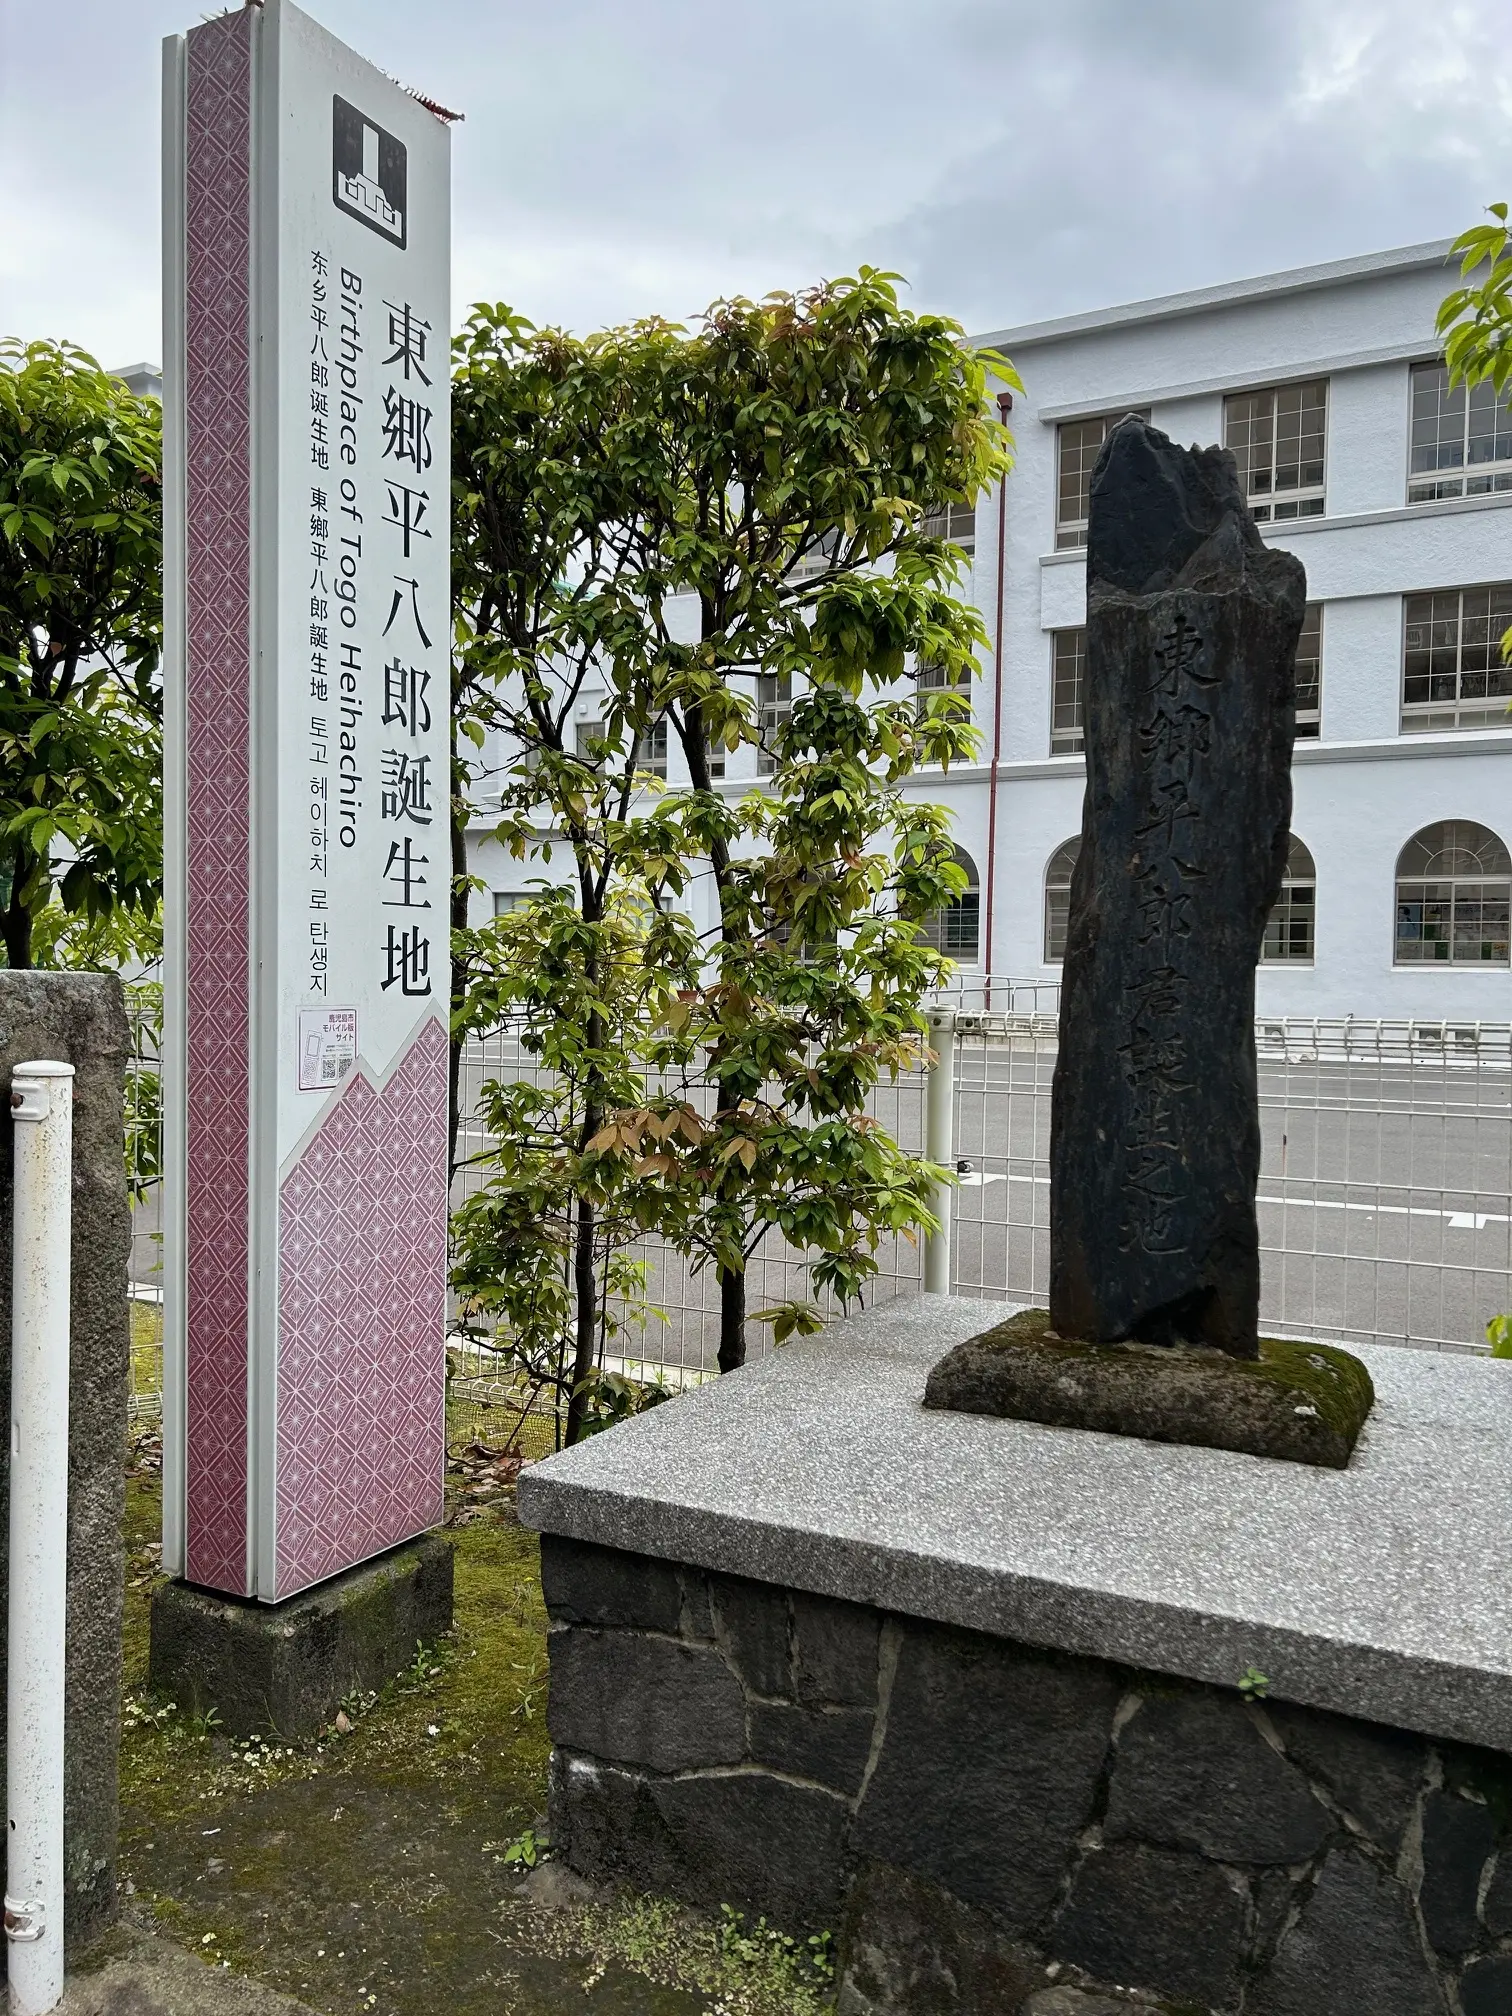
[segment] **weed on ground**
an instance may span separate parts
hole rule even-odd
[[[378,1694],[348,1698],[334,1725],[309,1742],[286,1741],[273,1729],[245,1742],[146,1693],[149,1601],[159,1576],[160,1480],[147,1460],[128,1478],[125,1701],[122,1759],[122,1874],[129,1908],[213,1962],[244,1971],[336,2016],[569,2016],[818,2016],[830,2007],[828,1951],[725,1914],[711,1919],[653,1898],[602,1895],[548,1910],[516,1894],[545,1830],[547,1653],[537,1542],[514,1518],[511,1473],[501,1465],[492,1491],[475,1492],[482,1466],[475,1452],[457,1464],[456,1629],[441,1645],[418,1648],[409,1669]]]

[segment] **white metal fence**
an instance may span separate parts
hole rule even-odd
[[[1484,1349],[1488,1317],[1512,1307],[1512,1024],[1270,1019],[1256,1023],[1263,1153],[1259,1198],[1263,1321],[1282,1334],[1460,1350]],[[1054,988],[997,981],[984,1005],[954,1009],[953,1151],[959,1182],[951,1201],[949,1284],[959,1294],[1042,1304],[1048,1291],[1050,1093],[1057,1045]],[[717,1349],[718,1307],[713,1283],[652,1240],[636,1249],[652,1264],[652,1301],[664,1314],[645,1337],[645,1358],[685,1373],[711,1369]],[[881,1090],[872,1109],[905,1148],[925,1150],[926,1083],[922,1072]],[[773,1241],[754,1265],[748,1307],[808,1293],[801,1256]],[[464,1112],[486,1078],[534,1069],[512,1038],[503,1033],[476,1047],[466,1065]],[[918,1292],[924,1275],[919,1250],[898,1240],[884,1250],[872,1301]],[[470,1188],[484,1177],[471,1170],[458,1183]],[[760,1326],[751,1326],[750,1347],[762,1348]]]
[[[1256,1027],[1264,1159],[1259,1197],[1263,1322],[1281,1334],[1459,1350],[1484,1349],[1486,1320],[1512,1307],[1512,1024],[1263,1018]],[[1043,1304],[1048,1288],[1048,1150],[1057,1004],[1053,986],[970,977],[940,1004],[954,1019],[953,1152],[960,1180],[951,1200],[950,1285],[959,1294]],[[714,1369],[719,1322],[716,1281],[652,1239],[633,1249],[648,1263],[651,1318],[639,1342],[621,1343],[624,1361],[660,1367],[673,1384]],[[538,1068],[512,1030],[469,1045],[462,1071],[460,1157],[487,1149],[477,1116],[488,1079],[536,1076]],[[811,1294],[801,1256],[773,1236],[752,1263],[748,1308]],[[905,1147],[926,1146],[926,1078],[921,1071],[879,1090],[872,1111]],[[919,1292],[925,1275],[921,1251],[899,1239],[881,1250],[870,1302]],[[153,1297],[157,1264],[156,1191],[148,1187],[137,1210],[133,1266],[141,1295]],[[491,1357],[459,1343],[456,1366],[470,1397],[485,1400],[493,1385]],[[139,1017],[133,1069],[142,1078],[155,1071],[155,1045]],[[151,1355],[137,1353],[137,1411],[153,1410]],[[472,1161],[459,1170],[455,1202],[487,1180],[487,1167]],[[750,1325],[749,1349],[765,1349],[765,1327]],[[153,1101],[139,1095],[136,1108],[150,1130]]]

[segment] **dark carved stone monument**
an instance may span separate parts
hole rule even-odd
[[[1219,448],[1185,450],[1134,416],[1112,430],[1093,473],[1088,550],[1088,628],[1084,708],[1087,779],[1081,845],[1071,891],[1051,1129],[1050,1312],[1026,1312],[951,1351],[931,1372],[924,1404],[1345,1466],[1374,1394],[1365,1368],[1338,1348],[1259,1339],[1259,1245],[1255,1203],[1261,1151],[1254,1038],[1254,978],[1267,918],[1280,890],[1289,841],[1296,652],[1307,591],[1301,562],[1264,544],[1247,506],[1233,457]]]
[[[1113,429],[1093,477],[1089,534],[1085,735],[1088,774],[1081,847],[1072,886],[1051,1132],[1051,1323],[1062,1337],[1204,1342],[1241,1357],[1256,1356],[1259,1274],[1255,1197],[1260,1156],[1254,1036],[1254,976],[1267,916],[1280,891],[1290,826],[1295,654],[1305,606],[1305,572],[1295,556],[1265,547],[1246,505],[1233,458],[1222,450],[1186,451],[1132,416]]]

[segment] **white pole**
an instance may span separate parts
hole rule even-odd
[[[73,1066],[44,1060],[15,1066],[11,1096],[14,1142],[7,1740],[8,1820],[5,1912],[11,2016],[44,2016],[61,2000],[64,1984],[63,1833]]]
[[[955,1013],[950,1009],[933,1009],[929,1013],[930,1042],[936,1059],[927,1069],[925,1107],[925,1158],[949,1169],[954,1169]],[[925,1292],[948,1294],[951,1290],[951,1227],[952,1189],[941,1185],[930,1200],[941,1229],[925,1241],[923,1285]]]

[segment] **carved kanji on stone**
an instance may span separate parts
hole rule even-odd
[[[1244,1358],[1257,1355],[1259,1264],[1255,1200],[1260,1150],[1254,1034],[1254,976],[1267,917],[1280,889],[1290,830],[1295,654],[1305,603],[1305,573],[1295,557],[1266,547],[1247,508],[1233,458],[1219,448],[1187,451],[1132,416],[1112,430],[1093,477],[1089,534],[1085,738],[1088,772],[1081,845],[1071,892],[1051,1141],[1051,1324],[1063,1338],[1209,1343]]]

